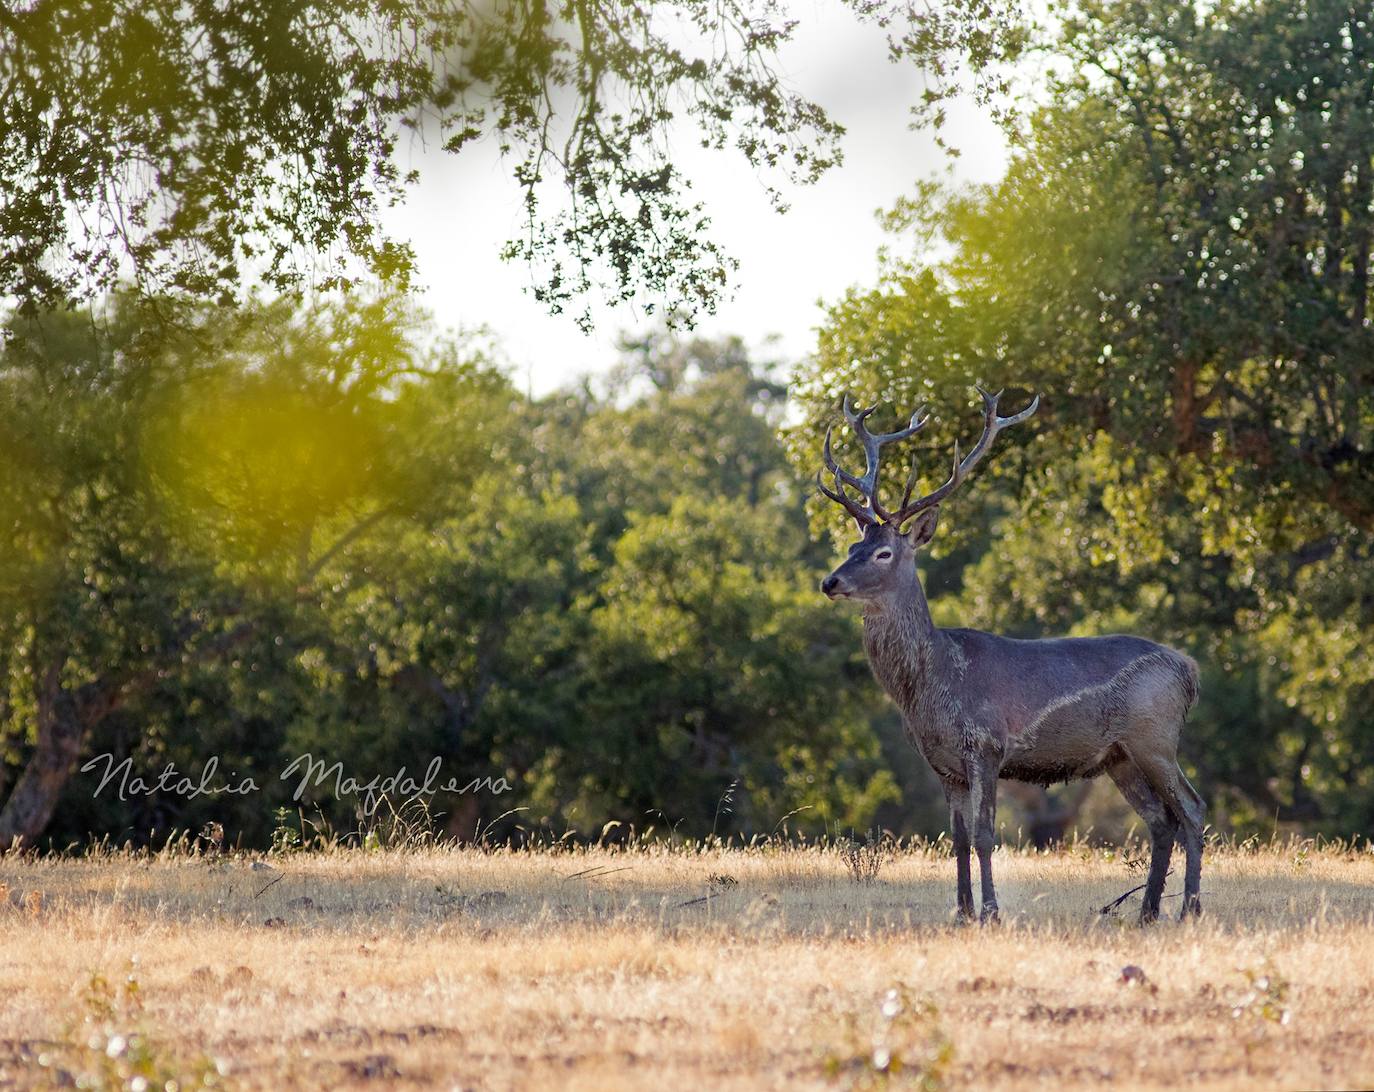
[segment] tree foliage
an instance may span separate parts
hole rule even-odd
[[[283,629],[309,612],[362,535],[439,512],[430,483],[397,470],[410,428],[449,438],[450,488],[470,483],[487,413],[477,414],[477,427],[456,431],[437,409],[416,407],[430,383],[457,386],[477,409],[493,390],[488,374],[450,352],[424,361],[405,341],[406,309],[391,299],[357,306],[323,305],[298,315],[282,304],[232,316],[203,312],[198,330],[150,332],[133,300],[98,324],[90,314],[64,312],[14,320],[0,366],[6,452],[0,496],[4,535],[6,667],[12,714],[4,722],[7,794],[0,816],[0,836],[6,842],[44,829],[76,761],[92,738],[108,731],[138,738],[142,754],[155,756],[166,741],[194,746],[163,722],[192,720],[183,686],[200,687],[210,665],[259,672],[259,656],[284,656]],[[269,719],[277,699],[249,686],[246,693]],[[204,715],[234,719],[248,715],[237,700]],[[223,696],[242,680],[219,678]]]
[[[691,314],[715,308],[733,267],[670,151],[673,139],[732,149],[766,177],[773,202],[782,206],[782,182],[810,182],[838,160],[841,126],[779,78],[777,56],[796,24],[774,0],[682,0],[667,6],[631,2],[473,3],[444,0],[252,0],[238,3],[37,0],[0,8],[0,294],[32,310],[95,296],[131,276],[149,298],[227,302],[261,281],[275,290],[330,289],[377,277],[403,287],[414,269],[411,250],[381,230],[379,211],[401,198],[414,175],[400,166],[407,142],[432,142],[452,153],[490,139],[511,162],[528,217],[506,254],[533,264],[536,296],[556,312],[592,291]],[[895,55],[952,69],[951,57],[968,47],[976,63],[1014,48],[1006,0],[979,0],[935,13],[905,4],[856,4],[858,12],[887,26]]]
[[[428,343],[404,301],[387,295],[200,316],[201,330],[150,335],[133,301],[103,324],[76,312],[15,319],[0,365],[0,420],[8,451],[0,481],[4,534],[0,835],[4,842],[105,833],[142,839],[215,821],[248,842],[266,843],[276,806],[293,805],[345,832],[371,823],[365,794],[338,793],[337,777],[281,776],[302,754],[361,782],[443,764],[432,806],[462,838],[514,808],[523,824],[596,833],[609,821],[698,833],[769,832],[783,815],[801,808],[801,825],[864,825],[896,792],[863,703],[872,696],[851,621],[815,593],[821,562],[806,534],[802,496],[777,438],[783,390],[733,342],[680,344],[659,333],[626,348],[626,363],[604,395],[569,391],[539,401],[521,397],[482,355],[457,343]],[[213,759],[217,786],[254,781],[256,792],[194,795],[154,783],[168,764],[195,782]],[[459,790],[485,778],[511,786],[512,794]],[[136,776],[152,789],[119,793]],[[96,793],[103,773],[130,765]]]

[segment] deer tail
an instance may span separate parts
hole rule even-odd
[[[1185,701],[1185,715],[1193,709],[1197,702],[1200,694],[1200,678],[1198,665],[1192,657],[1175,650],[1170,650],[1173,654],[1171,661],[1177,672]]]

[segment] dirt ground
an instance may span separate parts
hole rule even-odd
[[[1296,843],[1249,850],[1208,850],[1201,922],[1136,925],[1137,895],[1106,915],[1100,909],[1142,879],[1131,855],[1079,846],[1047,854],[998,850],[996,863],[1003,923],[988,928],[953,923],[953,862],[935,846],[875,859],[873,878],[836,848],[669,849],[483,852],[475,849],[291,854],[269,858],[105,854],[82,859],[0,858],[0,1088],[477,1088],[510,1089],[939,1087],[952,1088],[1366,1088],[1374,1086],[1374,852]]]

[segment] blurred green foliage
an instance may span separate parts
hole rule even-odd
[[[62,841],[107,833],[138,838],[217,820],[235,837],[266,845],[273,816],[305,776],[279,777],[303,753],[362,782],[405,768],[417,778],[439,756],[445,782],[505,778],[510,794],[441,792],[432,805],[461,837],[516,807],[521,825],[596,834],[609,820],[694,834],[771,831],[783,815],[803,808],[793,827],[862,826],[898,795],[868,717],[878,708],[851,620],[815,592],[825,559],[806,535],[803,495],[778,438],[783,390],[734,343],[681,343],[659,334],[632,345],[606,392],[575,391],[536,401],[520,395],[476,347],[422,344],[415,317],[399,297],[382,297],[202,314],[194,330],[150,334],[134,297],[123,298],[106,321],[77,311],[14,319],[0,365],[4,555],[0,834]],[[97,795],[100,774],[124,761],[149,784],[168,763],[195,782],[214,756],[216,785],[256,784],[261,792],[191,796],[165,787],[118,797],[119,776]],[[332,775],[297,801],[311,819],[345,833],[367,823],[357,796],[338,798]],[[93,771],[72,773],[79,759],[109,754]]]
[[[189,10],[84,4],[0,10],[3,132],[1,287],[15,304],[0,351],[0,840],[133,835],[215,821],[260,846],[294,786],[277,775],[307,751],[363,780],[442,758],[446,777],[507,779],[513,793],[441,793],[434,807],[461,837],[491,822],[596,835],[607,824],[768,833],[777,825],[940,830],[938,793],[867,675],[853,618],[813,590],[845,534],[835,507],[807,501],[821,437],[846,389],[906,411],[925,401],[936,416],[914,447],[927,489],[943,481],[954,442],[975,431],[973,383],[1008,387],[1006,406],[1043,395],[1035,423],[1013,431],[946,509],[925,573],[936,620],[1024,636],[1130,630],[1189,649],[1204,666],[1203,694],[1182,754],[1221,827],[1248,834],[1287,823],[1342,835],[1374,826],[1373,658],[1374,382],[1368,309],[1374,224],[1374,63],[1367,15],[1334,2],[1075,0],[1032,29],[1002,3],[953,5],[948,15],[860,3],[892,36],[896,55],[944,64],[960,51],[985,97],[1009,86],[1003,63],[1028,49],[1042,56],[1030,109],[1002,110],[1014,151],[1002,180],[966,190],[925,182],[885,215],[894,237],[876,283],[837,300],[790,389],[734,342],[681,341],[659,329],[630,342],[609,382],[535,399],[518,393],[476,339],[436,344],[400,295],[409,257],[376,234],[375,208],[405,183],[387,168],[397,132],[430,116],[455,151],[486,131],[508,141],[532,201],[552,177],[571,186],[572,219],[537,216],[511,251],[543,268],[542,297],[555,309],[593,285],[710,308],[724,268],[658,139],[679,90],[711,143],[739,139],[746,158],[808,179],[831,162],[834,124],[775,83],[766,63],[789,29],[774,9],[686,5],[677,14],[700,29],[731,25],[727,59],[686,56],[640,6],[456,9],[340,2]],[[193,776],[215,755],[221,783],[253,777],[261,792],[196,797],[161,789],[120,799],[77,766],[105,752],[147,779],[170,763]],[[348,286],[350,255],[391,289],[260,303],[252,283],[298,288],[324,254],[323,287]],[[315,821],[356,830],[355,804],[316,784],[300,805]],[[552,151],[544,127],[561,95],[576,104]],[[922,100],[932,121],[948,99],[949,83]],[[181,64],[199,45],[221,51],[209,66]]]

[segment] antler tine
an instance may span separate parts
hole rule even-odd
[[[915,479],[915,465],[908,485],[908,490],[901,508],[892,521],[900,525],[912,516],[927,508],[937,505],[961,484],[966,473],[967,462],[961,465],[959,446],[957,439],[954,445],[953,464],[951,474],[948,480],[931,494],[927,494],[913,503],[908,502],[910,488]]]
[[[915,475],[914,471],[903,499],[902,507],[892,521],[900,524],[922,511],[938,504],[957,488],[986,453],[999,432],[1008,427],[1025,421],[1035,413],[1039,404],[1038,393],[1025,409],[1009,417],[1001,417],[996,413],[1002,392],[990,393],[980,386],[976,388],[984,402],[984,426],[982,435],[966,458],[960,461],[958,445],[956,441],[952,473],[946,483],[931,493],[912,502],[908,500]]]
[[[851,428],[857,429],[860,423],[878,409],[879,403],[875,403],[871,406],[857,411],[851,406],[849,393],[845,392],[842,399],[842,411]]]
[[[907,426],[893,432],[870,437],[874,447],[875,454],[873,462],[874,494],[871,498],[872,506],[880,517],[885,521],[891,521],[891,513],[881,506],[876,496],[877,453],[882,446],[910,437],[923,429],[930,418],[921,416],[925,406],[921,406],[913,413]],[[903,504],[913,484],[913,478],[909,477]]]
[[[883,508],[876,495],[882,446],[910,437],[926,425],[928,418],[921,418],[922,407],[912,414],[908,426],[890,433],[872,434],[863,422],[879,407],[877,403],[870,407],[854,410],[847,392],[842,399],[842,410],[846,420],[865,454],[865,473],[861,476],[855,476],[839,467],[831,450],[829,432],[825,448],[826,465],[841,481],[859,491],[879,518],[885,520],[889,518],[889,513]]]
[[[871,451],[868,441],[870,434],[863,422],[878,408],[878,404],[856,410],[851,404],[850,396],[847,391],[842,397],[842,412],[852,431],[863,447],[866,458],[866,468],[863,477],[855,476],[839,467],[830,450],[830,432],[828,432],[825,453],[827,467],[842,481],[859,491],[867,502],[872,503],[876,482],[876,449]]]
[[[909,505],[912,492],[918,477],[918,467],[916,458],[913,456],[911,465],[905,485],[899,511],[903,510]]]
[[[860,505],[848,496],[838,474],[835,475],[836,489],[832,491],[825,485],[819,470],[816,476],[816,483],[821,493],[830,499],[841,504],[852,516],[861,531],[867,526],[878,522],[878,518],[874,512]]]
[[[839,465],[833,454],[832,446],[833,426],[827,429],[825,442],[823,448],[823,458],[826,468],[840,480],[857,489],[863,490],[865,486],[864,480],[854,476],[843,470]]]
[[[1039,396],[1038,394],[1033,397],[1032,402],[1024,409],[1011,417],[999,418],[998,428],[1000,429],[1023,422],[1031,417],[1038,410]]]
[[[834,477],[837,490],[847,498],[844,486],[848,485],[860,491],[863,501],[870,507],[862,508],[865,513],[864,522],[876,522],[882,518],[870,495],[872,490],[867,480],[867,474],[864,479],[853,476],[841,468],[833,454],[831,443],[833,431],[833,427],[828,429],[823,450],[823,456],[826,467]],[[832,492],[826,491],[828,496],[837,499]],[[846,507],[853,513],[849,504],[842,500]]]
[[[997,412],[998,404],[1002,391],[991,394],[980,387],[976,387],[984,402],[985,414],[984,431],[978,442],[969,454],[961,468],[961,476],[966,475],[977,463],[990,447],[997,434],[1005,428],[1024,421],[1030,417],[1038,407],[1039,399],[1038,393],[1033,399],[1030,405],[1017,414],[1009,417],[998,417]]]
[[[854,475],[841,468],[833,453],[833,426],[827,432],[823,448],[823,457],[826,469],[834,476],[835,490],[828,488],[818,472],[817,484],[823,494],[844,506],[862,528],[868,525],[892,520],[891,514],[879,501],[876,494],[882,446],[910,437],[926,426],[930,417],[922,416],[925,406],[919,407],[912,415],[907,426],[890,433],[871,434],[864,422],[878,408],[878,404],[856,410],[847,392],[842,398],[842,413],[865,454],[865,473],[861,476]],[[914,474],[908,482],[903,504],[907,503],[914,480]],[[860,495],[861,503],[850,496],[846,487],[856,490]]]
[[[913,455],[911,467],[905,485],[899,510],[906,508],[910,501],[911,494],[917,481],[918,473],[917,456]],[[910,435],[924,427],[929,418],[923,418],[918,422],[918,418],[925,408],[924,404],[914,412],[906,435]]]

